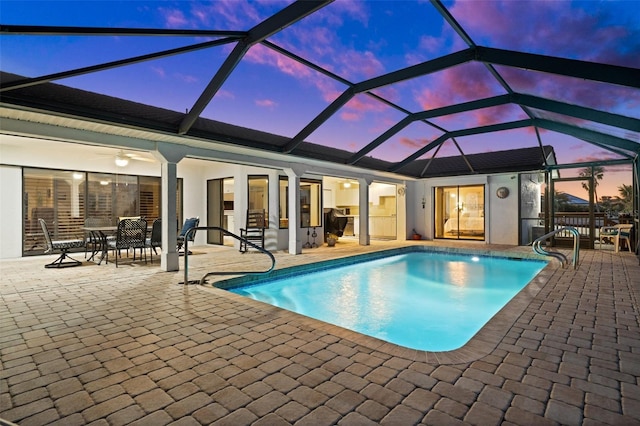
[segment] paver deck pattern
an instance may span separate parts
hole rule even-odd
[[[523,303],[510,304],[500,314],[512,318],[489,332],[493,343],[481,342],[479,349],[443,355],[400,348],[208,286],[178,285],[184,272],[164,272],[155,264],[121,262],[120,266],[86,263],[81,267],[57,270],[44,269],[45,257],[0,261],[2,308],[0,343],[0,418],[22,425],[200,425],[413,425],[422,424],[519,425],[584,424],[640,425],[640,333],[638,295],[640,271],[637,258],[631,253],[590,250],[582,251],[579,270],[550,265]],[[252,269],[269,263],[260,254],[241,254],[230,248],[197,247],[189,260],[191,276],[198,277],[213,269],[235,271],[250,264]],[[405,245],[405,243],[376,242],[364,247],[342,239],[336,247],[306,250],[299,256],[276,252],[278,268]],[[491,246],[492,250],[512,252],[527,248]],[[484,251],[488,246],[470,244]]]

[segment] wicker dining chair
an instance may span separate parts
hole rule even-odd
[[[145,263],[147,262],[146,251],[146,243],[147,223],[146,219],[141,218],[139,219],[123,219],[118,223],[115,240],[109,241],[109,248],[113,250],[116,260],[116,267],[118,267],[118,260],[121,256],[121,250],[133,249],[133,261],[136,261],[136,250],[140,250],[140,257],[144,256]]]

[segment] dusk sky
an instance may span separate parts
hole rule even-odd
[[[346,81],[354,83],[468,48],[429,1],[336,1],[267,40],[325,68]],[[473,1],[444,1],[446,7],[477,45],[640,68],[640,1]],[[347,88],[344,84],[308,68],[261,44],[251,48],[203,113],[204,117],[291,137],[297,133]],[[291,2],[270,0],[180,1],[1,1],[1,24],[143,28],[247,30]],[[57,83],[182,112],[190,109],[235,44],[225,45],[57,81]],[[200,37],[167,37],[3,36],[0,40],[0,62],[3,71],[34,77],[207,41]],[[471,62],[373,91],[411,113],[506,93],[483,64]],[[539,96],[636,118],[640,117],[640,91],[616,85],[581,80],[496,65],[496,69],[515,92]],[[367,95],[359,94],[305,140],[356,152],[407,115]],[[369,155],[389,161],[400,161],[444,133],[425,123],[416,121]],[[533,127],[455,139],[466,154],[534,146],[538,144]],[[432,123],[448,131],[528,118],[516,104],[431,119]],[[567,135],[541,130],[542,143],[554,146],[559,164],[621,157]],[[533,110],[537,117],[577,124],[582,127],[640,142],[640,133],[608,128],[601,124],[580,122],[546,112]],[[618,195],[617,186],[631,183],[630,168],[608,168],[597,195]],[[460,155],[451,139],[440,149],[439,156]]]

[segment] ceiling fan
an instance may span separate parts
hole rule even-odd
[[[145,154],[133,152],[127,152],[121,148],[116,154],[114,159],[116,166],[121,167],[126,167],[129,163],[131,161],[156,162],[153,158],[146,156]],[[110,154],[99,154],[104,155],[114,156],[111,152]]]

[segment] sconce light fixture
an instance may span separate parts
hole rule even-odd
[[[508,197],[509,195],[509,189],[506,187],[501,187],[497,189],[496,193],[497,197],[503,199]]]

